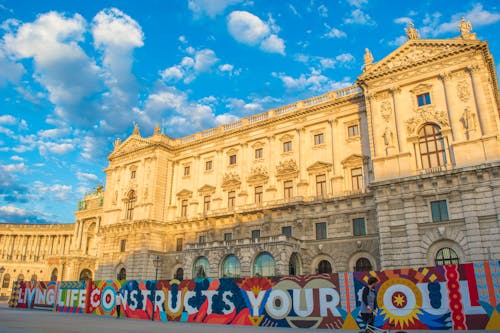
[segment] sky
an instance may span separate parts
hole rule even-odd
[[[139,125],[142,137],[152,135],[155,124],[162,126],[164,133],[172,137],[181,137],[300,100],[352,85],[362,71],[364,49],[369,48],[377,62],[408,40],[403,29],[412,21],[422,38],[452,38],[459,35],[457,24],[462,16],[471,21],[479,39],[488,41],[493,57],[500,60],[500,4],[496,1],[453,1],[311,0],[277,1],[253,0],[158,0],[122,1],[0,0],[0,223],[73,223],[78,200],[98,185],[105,184],[105,169],[116,138],[124,140],[132,133],[134,122]]]

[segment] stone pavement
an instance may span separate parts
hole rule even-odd
[[[166,323],[122,318],[118,320],[107,316],[101,316],[81,314],[60,313],[51,311],[16,309],[9,308],[6,303],[0,303],[0,333],[91,333],[101,333],[99,332],[112,333],[166,332],[185,333],[223,333],[230,332],[253,333],[297,333],[314,332],[318,333],[327,332],[327,330],[313,329],[271,328],[239,326],[211,325],[172,322]],[[358,331],[339,330],[335,332],[348,332],[353,333]],[[409,331],[411,333],[424,332],[422,331]]]

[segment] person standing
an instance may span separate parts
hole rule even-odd
[[[121,306],[121,295],[119,291],[118,291],[116,295],[115,303],[116,307],[116,319],[118,319],[120,318]]]
[[[375,277],[370,277],[368,280],[368,285],[363,288],[361,295],[361,308],[360,313],[364,323],[365,323],[365,332],[368,333],[373,332],[369,328],[369,326],[373,326],[375,317],[377,314],[378,307],[377,302],[377,294],[375,290],[375,287],[378,281]]]

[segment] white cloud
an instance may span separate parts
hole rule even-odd
[[[88,173],[84,173],[84,172],[79,171],[76,173],[77,179],[81,181],[96,182],[98,181],[98,177],[96,175]]]
[[[402,24],[406,25],[414,21],[411,18],[407,17],[399,17],[394,20],[394,22],[398,24]]]
[[[60,201],[64,201],[68,200],[70,195],[72,192],[72,186],[68,185],[56,184],[47,184],[40,181],[35,181],[33,185],[35,189],[34,193],[39,197],[43,197],[48,194],[53,195],[54,198]]]
[[[289,4],[289,7],[292,13],[296,16],[300,16],[300,15],[296,8],[291,4]]]
[[[181,60],[180,64],[172,66],[160,72],[162,79],[168,82],[176,82],[180,80],[184,80],[184,83],[188,83],[192,81],[201,73],[210,71],[211,69],[219,60],[213,50],[209,49],[196,50],[189,46],[185,51],[189,54],[193,55],[193,57],[186,56]]]
[[[10,157],[10,159],[17,162],[21,162],[24,161],[24,158],[21,157],[16,155],[14,155]]]
[[[16,164],[11,164],[1,165],[0,163],[0,168],[2,171],[3,172],[12,173],[14,172],[23,173],[27,171],[27,168],[25,164],[23,163],[20,163]]]
[[[25,70],[22,64],[16,63],[12,61],[5,56],[3,51],[0,48],[0,68],[2,69],[0,72],[0,87],[7,85],[9,82],[15,84],[19,82],[25,72]]]
[[[271,53],[278,53],[284,55],[285,55],[285,47],[284,40],[280,38],[276,35],[272,34],[262,41],[260,48],[264,51]]]
[[[364,4],[368,3],[368,0],[348,0],[348,3],[352,6],[359,8]]]
[[[404,36],[402,35],[390,41],[389,40],[388,45],[393,46],[399,46],[403,44],[408,40],[407,36]]]
[[[215,122],[217,125],[221,125],[230,123],[235,121],[239,119],[240,118],[236,116],[228,113],[224,113],[226,114],[217,115],[215,118]]]
[[[219,66],[219,70],[223,72],[232,72],[232,71],[234,67],[233,65],[229,64],[224,64]]]
[[[51,139],[60,137],[69,133],[69,129],[65,128],[54,128],[56,129],[40,130],[37,134],[42,138],[47,139]]]
[[[238,41],[245,44],[250,45],[256,45],[260,43],[270,32],[269,26],[265,23],[259,18],[251,13],[246,11],[234,11],[229,14],[228,19],[228,29],[231,35]]]
[[[114,8],[101,10],[94,18],[92,24],[92,32],[96,48],[118,48],[124,50],[143,46],[143,33],[139,24],[129,16],[118,9]]]
[[[353,55],[349,53],[342,53],[344,54],[337,55],[335,59],[340,62],[343,63],[353,62],[355,59]]]
[[[51,142],[41,142],[41,140],[38,144],[38,148],[41,155],[44,156],[48,154],[46,153],[51,153],[59,155],[65,154],[71,151],[75,148],[73,143],[65,142],[61,143]]]
[[[329,38],[343,38],[347,36],[346,33],[336,28],[330,28],[326,23],[325,25],[329,30],[324,36],[324,37]]]
[[[449,22],[439,23],[440,13],[435,13],[431,16],[434,20],[428,20],[423,22],[426,26],[422,29],[424,35],[438,36],[445,33],[454,32],[459,34],[458,25],[462,17],[470,21],[473,26],[473,28],[492,24],[500,21],[500,13],[488,11],[484,9],[482,4],[479,3],[474,5],[472,9],[467,12],[463,12],[452,15],[452,16]]]
[[[374,21],[373,21],[369,15],[358,8],[355,8],[351,13],[350,17],[348,17],[344,19],[344,23],[349,24],[371,25],[375,25]]]
[[[0,124],[11,125],[13,125],[17,123],[17,118],[11,115],[4,115],[0,116]]]
[[[340,89],[344,87],[352,85],[348,78],[347,78],[340,82],[330,81],[329,78],[322,74],[320,71],[312,69],[310,74],[302,74],[297,78],[287,75],[283,73],[272,73],[273,76],[281,80],[283,84],[287,90],[298,91],[309,90],[315,93],[323,93],[328,91]]]
[[[318,7],[318,12],[321,17],[328,17],[328,8],[324,5],[323,4]]]
[[[336,61],[334,59],[328,58],[322,58],[319,60],[322,67],[326,69],[327,68],[334,68],[335,66]]]
[[[184,74],[184,73],[181,66],[176,65],[171,67],[167,68],[160,73],[162,79],[169,81],[177,81],[183,78]]]
[[[214,64],[218,62],[219,59],[216,56],[214,51],[210,49],[205,49],[198,51],[195,55],[195,59],[194,68],[196,72],[203,72],[209,70]]]
[[[188,0],[188,8],[194,13],[195,17],[199,17],[205,15],[209,16],[209,17],[213,18],[217,15],[223,13],[226,8],[232,5],[237,4],[244,0]]]

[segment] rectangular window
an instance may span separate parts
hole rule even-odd
[[[418,106],[422,106],[431,104],[430,93],[429,94],[428,92],[423,94],[417,95],[417,98]]]
[[[361,190],[363,187],[362,168],[353,168],[355,169],[351,169],[352,185],[352,190],[355,191]]]
[[[292,235],[292,227],[290,226],[284,226],[286,227],[282,227],[282,234],[288,237],[291,237]]]
[[[255,149],[255,159],[259,159],[263,158],[263,148],[259,148]]]
[[[204,196],[204,213],[207,213],[210,209],[210,200],[211,200],[210,196]]]
[[[365,218],[356,218],[354,219],[353,220],[353,230],[354,236],[362,236],[366,235],[366,229],[365,222]]]
[[[212,161],[210,160],[211,161],[206,161],[205,166],[205,170],[207,171],[212,170]]]
[[[263,197],[263,186],[256,186],[255,189],[255,203],[258,204],[262,203]]]
[[[236,194],[235,196],[235,191],[229,191],[228,194],[228,209],[234,209],[235,204],[235,200]]]
[[[120,252],[125,252],[126,250],[126,239],[122,239],[120,243]]]
[[[178,238],[177,240],[176,247],[176,251],[182,251],[183,249],[183,238]]]
[[[359,125],[357,124],[348,127],[348,137],[354,137],[359,136]]]
[[[448,221],[449,219],[448,213],[447,204],[446,200],[440,200],[438,201],[433,201],[431,202],[431,206],[432,218],[433,222]]]
[[[324,175],[317,175],[316,178],[316,188],[317,196],[320,197],[325,196],[326,194],[326,175],[322,174]]]
[[[225,233],[224,236],[224,241],[231,241],[232,239],[232,233]]]
[[[182,200],[181,205],[181,217],[186,217],[187,215],[188,204],[188,200],[187,199],[183,199],[185,200]]]
[[[253,230],[251,231],[251,235],[252,239],[260,238],[260,230],[256,229],[258,230]]]
[[[184,176],[189,176],[190,174],[190,166],[185,166],[184,169]]]
[[[315,223],[316,231],[316,239],[319,240],[326,239],[327,237],[327,226],[326,222]]]
[[[134,170],[132,171],[131,172],[131,179],[134,179],[136,176],[136,171]]]
[[[284,181],[284,197],[285,199],[289,199],[292,198],[293,182],[294,181],[289,180],[288,181]]]
[[[203,244],[206,243],[206,236],[204,235],[200,235],[199,238],[199,244]]]
[[[314,145],[319,145],[324,143],[324,134],[322,133],[318,134],[315,134],[314,137]]]
[[[236,160],[236,155],[230,155],[229,158],[229,164],[232,165],[236,164],[237,158]]]
[[[290,141],[288,141],[283,143],[283,152],[288,152],[292,151],[292,142]]]

